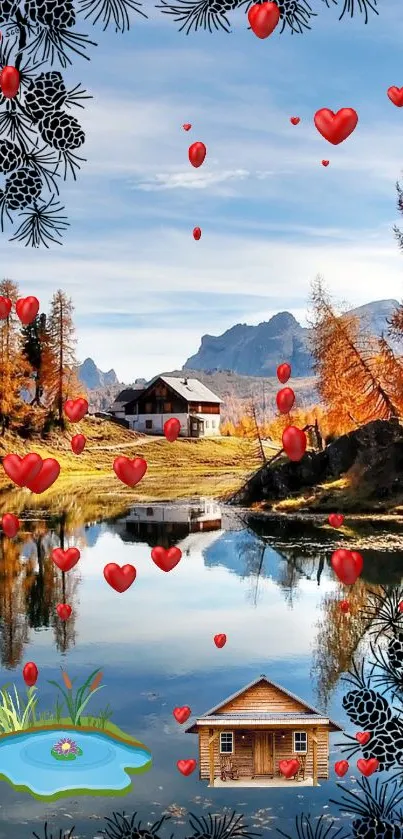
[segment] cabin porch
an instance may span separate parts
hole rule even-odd
[[[307,777],[304,779],[287,779],[283,777],[263,777],[255,778],[242,776],[237,780],[231,779],[224,781],[219,778],[215,778],[213,784],[209,783],[207,787],[222,788],[224,787],[231,788],[239,787],[244,788],[275,788],[314,787],[314,781],[312,777]]]

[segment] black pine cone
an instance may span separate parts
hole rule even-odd
[[[403,669],[403,632],[399,632],[390,642],[388,646],[388,655],[389,661],[393,669],[397,671]]]
[[[356,819],[353,822],[353,834],[356,839],[403,839],[403,828],[398,824],[394,824],[376,819],[372,817]]]
[[[397,764],[403,765],[403,725],[398,718],[393,718],[384,725],[384,727],[376,730],[367,745],[363,747],[363,755],[365,759],[374,758],[378,759],[380,772],[388,769]]]
[[[19,4],[18,0],[1,0],[0,5],[0,24],[6,23],[10,18],[14,17],[17,8]]]
[[[385,698],[371,689],[365,688],[366,689],[350,691],[343,697],[342,704],[351,721],[364,730],[374,730],[383,725],[392,718],[392,713],[387,701]]]
[[[30,82],[28,89],[25,95],[24,104],[33,121],[37,122],[44,118],[47,113],[61,109],[67,97],[67,92],[62,75],[57,71],[50,71],[39,74],[37,78]]]
[[[58,110],[46,115],[39,123],[39,130],[43,139],[47,144],[60,151],[65,151],[75,149],[81,146],[85,141],[85,134],[78,122],[74,117],[60,110]]]
[[[216,14],[225,14],[237,8],[239,4],[239,0],[213,0],[209,6],[209,11]]]
[[[5,184],[5,199],[8,209],[13,210],[22,209],[28,206],[40,196],[42,186],[42,182],[40,177],[35,170],[29,169],[19,169],[7,178]]]
[[[17,145],[11,141],[6,139],[0,140],[0,172],[8,173],[18,168],[22,163],[22,155],[21,151]]]
[[[52,29],[58,28],[62,29],[71,27],[75,25],[76,19],[74,7],[72,0],[27,0],[24,7],[25,13],[33,22],[45,25]]]

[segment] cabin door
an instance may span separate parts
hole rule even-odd
[[[254,776],[259,775],[273,775],[274,771],[273,766],[273,734],[269,732],[256,732],[254,738]]]

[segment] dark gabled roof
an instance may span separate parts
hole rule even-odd
[[[182,377],[177,377],[160,375],[153,378],[146,387],[146,391],[159,380],[163,381],[166,384],[182,398],[189,402],[207,402],[220,404],[222,400],[201,382],[197,379]]]
[[[143,386],[136,388],[127,388],[123,390],[116,396],[111,408],[118,410],[138,397],[144,390]]]

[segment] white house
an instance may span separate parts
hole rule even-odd
[[[161,435],[166,421],[175,416],[181,423],[180,436],[191,437],[207,437],[220,435],[220,398],[197,379],[180,378],[168,376],[158,376],[145,387],[132,395],[130,390],[119,394],[111,408],[110,413],[129,422],[130,428],[143,433]]]

